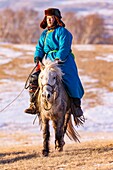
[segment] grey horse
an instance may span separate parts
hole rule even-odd
[[[62,76],[63,74],[61,70],[56,62],[53,62],[47,59],[48,60],[44,59],[46,60],[43,60],[43,65],[41,65],[41,72],[38,79],[39,89],[40,89],[37,96],[36,97],[36,106],[38,110],[39,114],[38,115],[40,124],[42,128],[43,134],[43,148],[42,152],[43,156],[48,156],[49,152],[49,141],[50,137],[49,122],[51,119],[55,133],[55,149],[59,151],[63,151],[63,147],[65,143],[64,140],[64,134],[66,133],[68,137],[72,140],[77,141],[79,141],[79,135],[75,129],[73,123],[72,119],[72,115],[73,115],[74,121],[76,126],[83,124],[84,120],[76,117],[74,114],[73,107],[71,100],[71,99],[67,94],[62,81]]]

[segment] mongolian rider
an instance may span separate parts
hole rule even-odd
[[[83,114],[83,112],[81,108],[81,98],[82,98],[84,94],[84,90],[81,82],[79,77],[77,68],[72,52],[71,48],[72,42],[72,35],[65,27],[65,25],[61,19],[62,18],[61,13],[58,9],[54,8],[50,8],[46,10],[45,11],[45,16],[43,20],[40,25],[41,28],[45,29],[42,33],[40,37],[36,46],[36,50],[34,56],[34,62],[38,64],[39,61],[42,61],[43,57],[49,58],[50,60],[58,62],[60,61],[63,64],[59,64],[59,66],[64,74],[62,78],[63,78],[63,83],[68,94],[70,96],[74,103],[77,117],[81,117]],[[35,99],[34,94],[38,86],[38,76],[40,72],[39,65],[38,66],[37,71],[33,74],[31,75],[30,80],[29,86],[30,100],[30,107],[24,111],[27,113],[32,114],[36,114],[36,112]]]

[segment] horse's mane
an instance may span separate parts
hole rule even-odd
[[[64,74],[60,68],[60,66],[59,68],[57,63],[52,61],[49,59],[43,59],[43,62],[42,62],[44,66],[44,69],[48,70],[52,70],[52,71],[56,72],[60,80],[62,80],[62,78],[63,74]]]

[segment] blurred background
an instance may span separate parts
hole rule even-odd
[[[65,21],[66,25],[68,28],[72,33],[74,38],[73,43],[80,44],[113,44],[113,1],[111,0],[97,0],[93,1],[89,0],[61,0],[56,0],[55,2],[52,0],[42,0],[44,1],[36,0],[18,0],[20,1],[12,0],[0,0],[0,41],[2,42],[21,43],[36,43],[39,36],[42,30],[40,30],[39,25],[42,20],[44,16],[44,10],[51,7],[55,7],[60,9],[62,13],[63,20]]]
[[[85,94],[82,101],[82,105],[86,119],[84,126],[76,129],[82,137],[81,140],[101,139],[112,138],[113,124],[113,47],[113,0],[94,0],[96,1],[88,0],[55,0],[57,1],[49,0],[18,0],[0,0],[0,117],[0,140],[1,145],[21,144],[30,144],[36,142],[40,142],[42,139],[37,119],[33,126],[34,116],[25,114],[24,111],[29,105],[29,97],[28,90],[24,90],[20,96],[18,97],[24,87],[27,78],[34,66],[33,56],[38,39],[42,31],[39,26],[44,16],[44,10],[51,7],[59,8],[62,14],[62,19],[66,25],[66,27],[73,35],[73,44],[72,48],[78,68],[79,74],[85,90]],[[12,104],[5,109],[4,108],[11,103]],[[51,127],[52,137],[54,134]],[[12,103],[12,102],[17,96],[17,99]]]

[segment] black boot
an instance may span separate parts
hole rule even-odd
[[[36,107],[34,103],[32,102],[31,101],[29,108],[25,109],[25,111],[23,112],[30,114],[36,114]]]
[[[83,112],[81,108],[81,100],[78,98],[73,98],[73,102],[75,106],[75,110],[74,108],[76,116],[76,117],[80,117],[83,116]]]
[[[33,95],[35,94],[38,87],[38,77],[40,72],[36,72],[32,74],[29,81],[29,89],[30,101],[30,105],[27,109],[26,108],[24,112],[30,114],[37,114],[38,110],[38,108],[36,108],[36,106],[35,102],[36,104],[35,100],[36,96]],[[36,95],[38,95],[38,90],[37,93]]]
[[[36,104],[35,99],[36,97],[34,95],[36,91],[36,88],[34,92],[33,89],[30,88],[29,90],[30,98],[30,105],[27,109],[26,108],[24,112],[30,114],[36,114],[36,105],[35,102]]]

